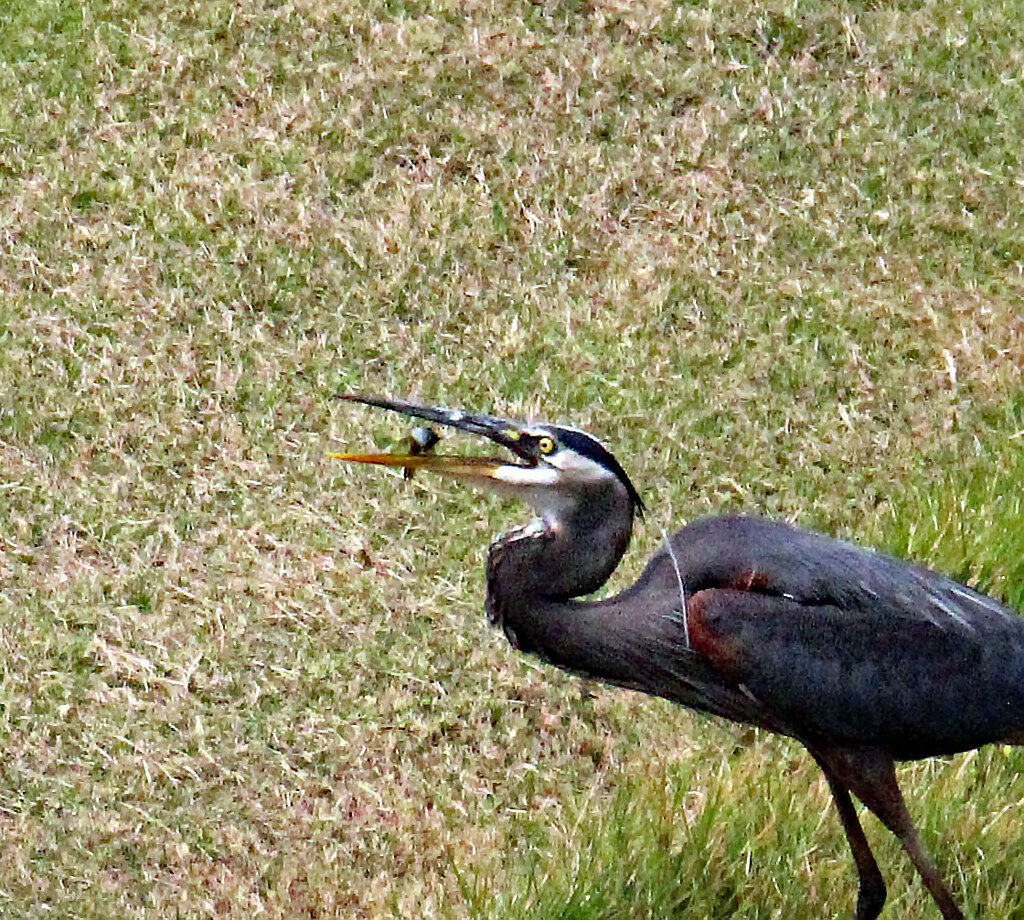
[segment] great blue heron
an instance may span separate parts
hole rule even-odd
[[[894,762],[960,752],[995,742],[1024,744],[1024,620],[996,601],[931,570],[776,520],[736,516],[709,517],[690,524],[668,539],[635,584],[614,597],[590,602],[573,600],[597,590],[613,572],[629,544],[634,519],[645,512],[641,498],[616,458],[593,437],[577,429],[551,424],[520,424],[499,418],[381,398],[346,394],[341,397],[483,436],[511,451],[516,460],[417,454],[338,454],[343,460],[443,473],[525,499],[539,513],[536,521],[498,537],[488,552],[486,608],[490,622],[501,627],[513,646],[567,670],[795,738],[806,747],[825,773],[857,866],[859,886],[855,920],[873,920],[881,913],[887,890],[851,800],[851,792],[898,837],[946,920],[963,920],[963,915],[921,843],[896,780]]]

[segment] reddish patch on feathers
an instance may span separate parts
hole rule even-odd
[[[686,614],[691,648],[703,656],[711,663],[726,673],[736,672],[743,658],[743,650],[739,643],[721,629],[716,617],[711,612],[731,595],[736,593],[734,589],[709,589],[697,592],[688,598]]]
[[[760,572],[756,568],[743,573],[739,573],[730,581],[723,584],[723,588],[730,588],[741,591],[771,591],[775,585],[765,572]]]

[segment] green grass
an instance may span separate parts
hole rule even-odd
[[[932,563],[1024,608],[1020,482],[1024,480],[1021,13],[1019,3],[535,3],[113,2],[10,2],[0,22],[0,782],[0,913],[5,917],[778,917],[835,915],[853,909],[855,875],[823,782],[798,746],[574,679],[516,655],[482,622],[483,550],[492,534],[522,519],[523,511],[442,483],[339,468],[326,452],[392,442],[402,423],[331,400],[338,388],[382,392],[582,425],[607,441],[653,507],[611,589],[635,577],[667,528],[704,513],[741,510],[774,514]],[[970,916],[1023,917],[1020,754],[994,749],[902,768],[911,808]],[[868,819],[898,918],[936,914],[892,839]]]

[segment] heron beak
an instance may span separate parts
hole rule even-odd
[[[490,458],[437,455],[416,455],[396,453],[362,454],[332,453],[327,456],[345,461],[376,465],[413,471],[423,470],[445,474],[459,479],[486,484],[493,483],[499,479],[498,470],[506,468],[511,464],[504,461]]]
[[[428,453],[332,454],[328,455],[346,461],[403,469],[409,472],[421,470],[440,473],[479,485],[502,494],[521,497],[529,501],[536,490],[547,490],[556,484],[557,473],[552,467],[539,464],[521,424],[502,418],[418,404],[381,397],[352,394],[337,394],[338,398],[374,407],[386,409],[486,438],[510,451],[516,459],[512,460],[467,456],[439,455]]]
[[[520,441],[522,425],[503,418],[420,404],[382,397],[340,393],[337,398],[391,411],[487,438],[505,448],[530,465],[536,462]],[[434,469],[440,472],[454,472],[451,467],[442,469],[426,466],[405,466],[406,469]],[[446,458],[420,454],[416,459],[442,460]],[[396,463],[383,463],[382,465],[400,466]],[[466,458],[449,458],[449,461]],[[401,457],[397,454],[385,456]],[[476,466],[475,460],[470,464]]]
[[[536,462],[520,442],[521,425],[502,418],[419,404],[383,397],[354,394],[337,394],[338,398],[396,412],[486,438],[509,450],[518,457],[521,463],[492,458],[439,455],[429,453],[333,454],[328,455],[345,461],[371,464],[403,469],[409,472],[422,470],[444,474],[464,480],[493,485],[507,480],[509,471],[535,466]]]

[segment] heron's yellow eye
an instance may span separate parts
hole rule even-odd
[[[556,449],[556,445],[554,440],[548,436],[543,436],[538,440],[537,444],[539,451],[543,454],[552,454]]]

